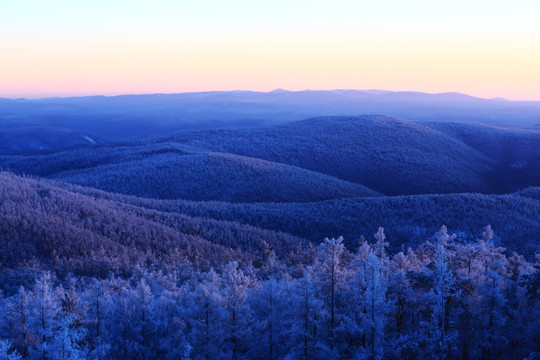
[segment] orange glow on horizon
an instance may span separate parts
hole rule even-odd
[[[321,33],[317,35],[298,34],[285,37],[281,34],[226,34],[219,37],[203,34],[187,36],[176,34],[160,37],[158,41],[152,37],[61,37],[52,42],[37,38],[14,41],[0,37],[0,48],[11,50],[2,54],[0,72],[0,97],[31,97],[168,93],[223,90],[239,90],[269,91],[276,88],[292,90],[319,89],[373,89],[422,91],[430,93],[459,92],[483,98],[502,97],[513,100],[540,100],[540,71],[532,72],[540,62],[540,47],[529,45],[536,37],[515,42],[499,37],[458,37],[441,34],[429,37],[417,38],[380,33],[335,37]]]

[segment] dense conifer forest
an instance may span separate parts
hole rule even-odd
[[[537,359],[540,355],[540,134],[536,128],[505,128],[485,125],[441,122],[415,122],[393,117],[371,116],[322,117],[271,125],[187,130],[121,142],[110,141],[78,129],[39,128],[43,135],[54,132],[50,148],[34,149],[26,137],[35,127],[15,128],[12,121],[0,122],[5,145],[0,160],[0,360],[29,359],[205,359]]]

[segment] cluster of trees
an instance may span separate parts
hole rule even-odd
[[[203,272],[186,261],[182,270],[156,271],[140,262],[129,276],[90,277],[69,275],[58,279],[53,272],[42,271],[33,285],[6,292],[0,297],[0,358],[7,359],[351,359],[473,359],[523,358],[540,351],[540,255],[534,263],[493,244],[493,231],[487,226],[480,240],[462,243],[443,226],[432,241],[389,255],[385,232],[381,227],[371,242],[361,239],[353,252],[344,247],[343,238],[327,239],[311,251],[305,252],[300,262],[280,260],[269,245],[261,242],[258,260],[244,265],[232,260]]]

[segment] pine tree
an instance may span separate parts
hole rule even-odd
[[[484,339],[479,342],[484,349],[484,358],[489,359],[501,358],[500,348],[504,346],[507,341],[502,330],[506,324],[505,308],[507,301],[503,293],[503,289],[505,285],[505,279],[496,271],[489,269],[486,275],[486,280],[480,288],[478,293],[482,296],[480,304],[482,319],[484,323],[483,327],[484,331],[478,334]]]
[[[254,289],[250,293],[250,306],[255,315],[255,327],[254,341],[258,342],[249,355],[254,358],[271,360],[283,358],[286,353],[283,348],[289,343],[288,334],[292,324],[289,314],[290,313],[289,306],[292,305],[290,299],[290,287],[287,280],[278,280],[272,276],[267,280],[262,282],[260,286]]]
[[[291,307],[292,311],[290,315],[292,319],[292,324],[290,332],[290,336],[292,343],[292,349],[286,358],[304,360],[316,358],[317,351],[316,347],[316,343],[320,330],[320,317],[323,307],[323,301],[316,295],[317,291],[317,287],[313,267],[308,267],[305,271],[303,277],[293,283],[291,295]]]
[[[39,338],[39,342],[35,344],[32,352],[34,356],[44,360],[48,359],[50,356],[48,353],[49,343],[53,342],[54,331],[55,327],[55,321],[61,310],[59,299],[53,288],[51,273],[46,272],[37,280],[33,292],[33,307],[31,324],[36,334]]]
[[[7,299],[5,319],[6,323],[3,325],[8,325],[6,330],[9,331],[9,336],[14,346],[22,356],[24,358],[28,358],[30,348],[39,341],[38,337],[33,333],[30,324],[31,295],[21,286],[16,294],[14,294],[11,298]]]

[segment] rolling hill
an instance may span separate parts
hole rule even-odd
[[[213,151],[232,153],[291,165],[334,176],[344,180],[360,184],[386,195],[430,193],[479,192],[491,192],[490,175],[497,163],[478,151],[455,139],[429,127],[414,122],[382,116],[360,116],[356,117],[326,117],[310,119],[277,126],[248,129],[225,129],[201,131],[188,131],[156,140],[158,142],[174,142]]]
[[[501,195],[470,194],[418,195],[383,197],[339,199],[318,202],[296,203],[262,203],[240,204],[221,202],[200,202],[176,200],[155,200],[115,194],[69,184],[57,184],[62,188],[96,198],[100,198],[164,212],[242,223],[266,229],[282,231],[317,243],[326,237],[344,236],[348,247],[354,249],[358,240],[362,235],[369,239],[380,225],[385,228],[392,251],[399,250],[402,245],[414,246],[432,238],[442,224],[459,235],[458,241],[469,241],[479,238],[485,226],[491,224],[500,243],[511,251],[517,251],[531,257],[540,252],[540,223],[537,218],[540,211],[540,187],[528,188],[516,193]]]
[[[501,128],[477,124],[433,123],[427,125],[444,133],[462,142],[495,160],[498,164],[492,177],[498,179],[499,183],[495,185],[501,191],[516,191],[524,187],[539,185],[540,173],[540,129],[517,129]]]
[[[303,243],[301,239],[280,232],[268,231],[232,222],[212,220],[156,211],[73,192],[40,180],[20,177],[0,171],[0,258],[1,268],[41,263],[61,272],[66,270],[85,273],[94,269],[95,263],[110,262],[117,264],[113,271],[124,271],[143,259],[147,253],[172,263],[177,262],[180,267],[183,258],[206,267],[232,260],[245,261],[253,260],[263,240],[275,249],[278,256],[283,256]]]
[[[93,187],[112,192],[159,199],[214,200],[236,202],[296,202],[315,201],[348,197],[374,196],[378,194],[362,186],[329,176],[292,166],[230,154],[216,153],[180,153],[173,148],[156,151],[153,155],[117,163],[105,164],[81,170],[68,170],[53,175],[55,180]]]
[[[104,141],[96,137],[67,128],[56,126],[49,126],[21,123],[17,121],[0,119],[0,151],[4,152],[9,151],[43,151],[93,146],[103,144]]]
[[[488,194],[514,192],[526,187],[540,185],[540,132],[453,123],[420,123],[382,116],[360,116],[356,117],[321,117],[279,125],[255,128],[215,129],[180,132],[173,135],[117,144],[110,144],[50,153],[0,155],[0,167],[18,174],[28,174],[95,187],[113,192],[166,199],[207,200],[239,202],[301,202],[360,196],[387,195],[434,194],[476,192]]]

